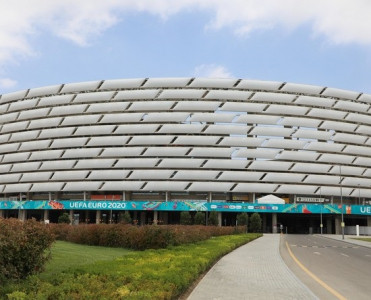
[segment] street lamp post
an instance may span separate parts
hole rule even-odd
[[[320,233],[322,236],[323,232],[323,223],[322,208],[323,204],[324,203],[320,202]],[[322,201],[321,192],[321,186],[320,189],[320,201]]]
[[[342,189],[342,180],[341,165],[339,166],[340,172],[340,194],[341,210],[341,224],[342,238],[344,241],[344,228],[345,226],[344,221],[343,206]]]

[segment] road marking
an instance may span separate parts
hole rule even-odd
[[[371,255],[367,255],[369,254],[365,255],[367,257],[371,257]]]
[[[303,248],[306,248],[308,246],[306,245],[302,245]]]
[[[315,275],[304,266],[296,257],[291,250],[287,242],[286,241],[286,245],[289,253],[293,260],[298,264],[300,268],[316,281],[324,288],[332,294],[339,299],[344,300],[346,300],[346,298],[344,297],[339,293],[335,290],[329,286]]]
[[[312,252],[317,255],[321,255],[321,253],[319,252]]]
[[[340,253],[342,256],[349,257],[349,255],[342,253]]]

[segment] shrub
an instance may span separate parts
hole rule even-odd
[[[262,225],[262,221],[260,215],[257,213],[255,213],[251,216],[250,221],[250,231],[256,233],[261,231]]]
[[[205,225],[205,213],[199,211],[195,214],[194,219],[194,224],[197,225]]]
[[[54,236],[47,225],[41,224],[34,219],[23,222],[16,219],[0,219],[0,283],[8,279],[21,279],[42,270],[50,255],[50,247],[54,240]]]
[[[70,218],[68,213],[63,213],[63,214],[59,216],[58,221],[58,223],[61,223],[70,224],[71,222]]]
[[[208,219],[208,225],[217,226],[219,222],[218,219],[218,213],[215,211],[211,211]]]
[[[237,223],[238,225],[243,226],[248,225],[248,217],[247,213],[240,213],[242,214],[238,214],[237,217]]]
[[[125,224],[130,224],[132,223],[132,219],[129,212],[127,211],[126,210],[124,214],[123,214],[121,218],[121,222]]]
[[[186,211],[182,211],[184,212],[181,212],[180,217],[180,224],[183,225],[191,225],[192,222],[190,213]]]

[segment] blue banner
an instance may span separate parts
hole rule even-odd
[[[272,213],[321,214],[341,214],[342,210],[341,205],[333,204],[269,204],[247,203],[214,202],[194,201],[171,201],[167,202],[151,201],[108,201],[88,200],[84,201],[80,200],[58,200],[42,201],[38,200],[34,201],[12,201],[0,201],[0,209],[5,210],[17,209],[34,210],[113,210],[126,210],[149,211],[153,210],[160,211],[207,211],[230,212],[249,212]],[[354,215],[371,215],[371,206],[353,205],[343,205],[343,214]]]

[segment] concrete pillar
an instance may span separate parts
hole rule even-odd
[[[126,194],[124,190],[122,193],[122,197],[125,202],[126,200]]]
[[[49,210],[44,210],[44,214],[43,219],[45,223],[48,223],[49,221]]]
[[[222,226],[222,213],[220,212],[218,212],[218,225],[219,227]]]
[[[267,224],[267,215],[268,214],[264,213],[262,215],[262,231],[265,232],[266,232]]]
[[[209,192],[208,195],[208,201],[206,202],[212,202],[212,192]]]
[[[168,192],[165,192],[165,200],[166,202],[170,201],[170,192],[166,191]]]
[[[136,211],[134,211],[133,219],[134,223],[134,225],[138,224],[138,212]]]
[[[371,227],[371,216],[367,216],[367,226],[370,227]]]
[[[69,211],[69,215],[71,222],[71,224],[74,224],[74,211],[72,210]]]
[[[143,210],[140,214],[140,225],[145,225],[146,216],[146,212],[143,212]]]
[[[158,211],[154,211],[153,214],[153,224],[156,225],[158,224]]]
[[[332,234],[332,220],[331,216],[328,216],[326,219],[326,233],[328,234]]]
[[[102,211],[98,210],[96,212],[96,224],[99,224],[101,221],[101,212]]]
[[[272,233],[276,233],[278,232],[277,225],[277,213],[273,213],[272,216]]]
[[[339,235],[342,234],[341,225],[341,216],[336,216],[335,219],[335,234]]]
[[[4,210],[0,210],[0,218],[4,218]]]
[[[24,210],[20,209],[19,211],[18,209],[18,219],[22,221],[25,221],[26,219],[26,210]]]

